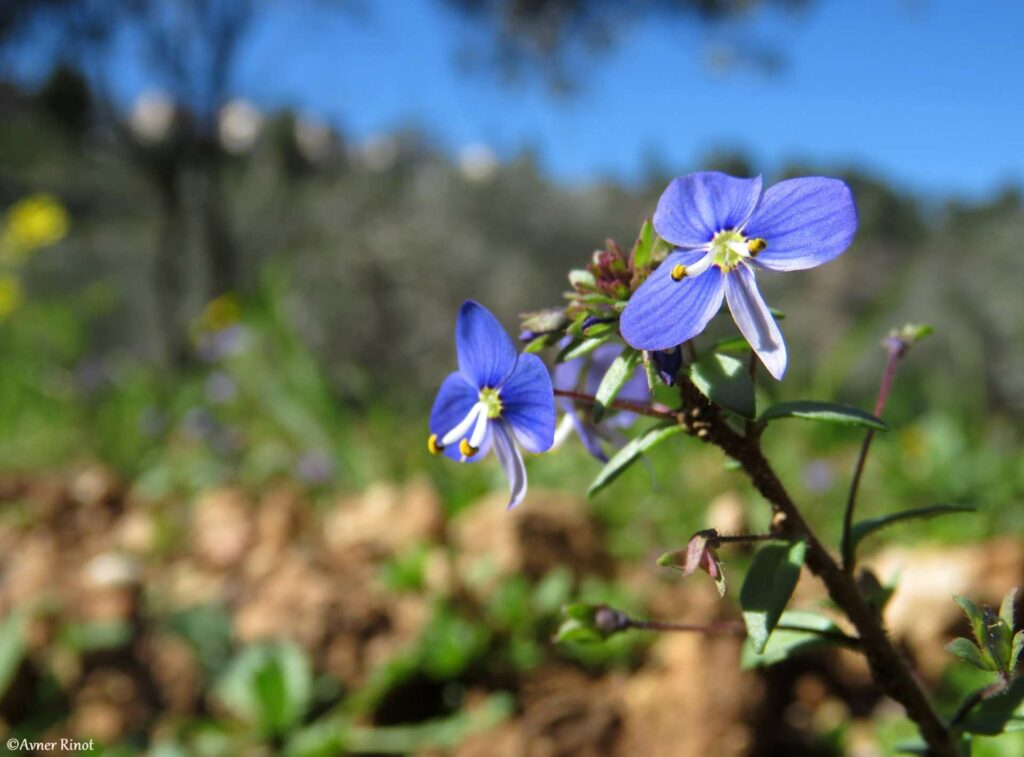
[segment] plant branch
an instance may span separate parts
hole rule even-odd
[[[754,486],[773,507],[772,529],[781,533],[802,537],[807,543],[806,565],[825,585],[831,599],[842,609],[857,631],[860,643],[876,683],[885,693],[904,707],[908,715],[917,725],[932,754],[938,757],[956,757],[958,750],[953,735],[935,710],[907,662],[889,638],[876,611],[867,603],[851,574],[843,570],[813,532],[754,439],[748,439],[730,426],[717,407],[712,404],[685,378],[680,381],[683,410],[682,420],[690,433],[720,448],[723,452],[739,462]]]
[[[641,403],[617,399],[610,402],[610,407],[617,409],[660,419],[677,419],[677,413],[667,408],[662,409],[658,407]],[[557,396],[565,397],[584,404],[593,405],[598,403],[594,396],[581,392],[570,390],[555,389],[553,393]]]

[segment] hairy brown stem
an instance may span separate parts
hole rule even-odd
[[[692,383],[684,378],[680,383],[684,411],[683,422],[694,436],[717,446],[741,465],[755,487],[773,507],[773,529],[781,533],[802,537],[807,543],[806,566],[824,583],[831,598],[844,612],[857,631],[862,650],[869,664],[875,682],[885,693],[904,707],[908,715],[917,725],[932,755],[939,757],[955,757],[958,753],[954,737],[934,708],[906,661],[888,636],[876,611],[866,602],[852,575],[844,570],[821,543],[803,517],[761,450],[758,441],[744,436],[731,427],[717,409],[703,397]]]

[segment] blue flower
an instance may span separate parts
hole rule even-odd
[[[602,421],[601,425],[593,424],[591,407],[577,409],[574,402],[568,398],[559,398],[558,403],[565,413],[564,426],[560,426],[558,435],[561,442],[572,429],[576,432],[587,451],[598,460],[607,462],[608,458],[601,445],[602,439],[616,446],[623,446],[627,440],[619,431],[635,422],[636,414],[626,411],[620,411]],[[567,361],[555,367],[553,379],[554,386],[561,390],[579,390],[591,396],[595,394],[602,378],[613,361],[621,352],[623,347],[612,344],[603,344],[587,356]],[[619,391],[617,398],[647,404],[650,400],[650,393],[642,368],[638,367]],[[580,380],[585,367],[586,372]]]
[[[509,480],[511,491],[509,509],[521,503],[527,491],[526,471],[519,445],[534,453],[546,452],[554,444],[555,408],[551,379],[543,362],[533,354],[517,354],[513,343],[494,316],[484,307],[473,301],[466,301],[460,310],[455,331],[459,371],[450,374],[442,384],[431,412],[428,448],[433,454],[443,454],[462,463],[483,458],[492,446]]]
[[[653,350],[671,348],[699,334],[726,300],[738,327],[773,377],[780,380],[786,369],[786,349],[780,330],[756,287],[755,270],[790,271],[814,268],[839,256],[850,244],[857,227],[857,211],[849,188],[839,180],[820,177],[795,178],[773,185],[761,196],[762,178],[742,179],[715,172],[699,172],[675,179],[661,196],[653,221],[656,232],[676,248],[632,296],[621,318],[621,331],[626,341],[637,349]]]

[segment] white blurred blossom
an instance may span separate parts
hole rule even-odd
[[[140,141],[152,144],[158,143],[166,139],[169,135],[174,123],[176,107],[172,98],[164,92],[157,90],[148,90],[140,95],[136,100],[132,108],[129,121],[129,125],[132,132]]]
[[[233,99],[226,103],[221,109],[218,115],[218,135],[223,148],[232,154],[241,154],[251,149],[258,136],[264,120],[262,113],[252,104],[242,99]]]

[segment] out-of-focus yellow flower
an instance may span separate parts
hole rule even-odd
[[[237,295],[230,293],[226,293],[209,302],[202,313],[199,320],[199,327],[204,330],[215,331],[228,327],[238,322],[241,316],[241,306]]]
[[[14,311],[20,306],[23,300],[23,291],[19,279],[15,276],[7,274],[0,274],[0,321],[4,320]]]
[[[9,208],[6,214],[5,225],[0,243],[0,255],[9,260],[20,262],[35,250],[56,243],[66,236],[69,226],[68,213],[54,196],[43,193],[36,193],[22,199]]]

